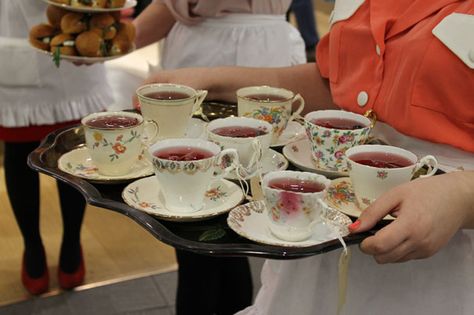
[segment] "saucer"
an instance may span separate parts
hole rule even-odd
[[[166,208],[162,199],[159,194],[160,188],[160,184],[154,175],[149,177],[140,179],[130,184],[123,190],[122,195],[123,200],[130,206],[136,209],[169,221],[177,221],[184,222],[197,221],[210,218],[227,212],[241,202],[244,197],[243,193],[237,185],[229,181],[223,179],[213,182],[210,188],[206,193],[203,209],[195,212],[187,213],[179,213],[170,211]]]
[[[312,158],[311,151],[311,144],[309,138],[305,138],[298,141],[294,142],[288,144],[283,147],[283,153],[286,158],[293,164],[299,168],[305,171],[314,172],[325,176],[332,179],[333,178],[348,176],[348,173],[343,171],[334,171],[322,169],[318,168],[315,164]]]
[[[327,191],[326,199],[326,203],[331,207],[349,216],[358,218],[363,211],[357,206],[356,198],[352,186],[351,181],[349,177],[341,177],[343,178],[338,178],[331,181],[331,184]],[[385,220],[391,220],[396,219],[392,216],[388,215],[383,218]]]
[[[306,137],[306,134],[304,126],[295,121],[290,121],[285,128],[280,136],[277,140],[276,142],[271,144],[271,147],[280,147],[292,142],[299,140]]]
[[[264,155],[262,159],[262,176],[267,173],[273,171],[286,170],[288,166],[288,160],[280,153],[270,148]],[[238,180],[237,176],[235,175],[235,171],[234,171],[225,178],[227,179],[234,180]],[[244,179],[250,179],[252,176],[249,177]]]
[[[80,147],[82,148],[75,149],[62,155],[58,161],[58,168],[63,171],[77,177],[83,178],[93,182],[104,183],[115,183],[128,181],[142,177],[148,176],[154,173],[154,170],[151,162],[147,159],[143,157],[143,158],[134,163],[130,172],[124,175],[116,176],[103,175],[99,173],[97,168],[91,158],[89,151],[86,147]]]
[[[104,12],[108,12],[119,11],[130,8],[135,7],[137,4],[137,0],[127,0],[124,5],[123,7],[113,8],[102,8],[82,7],[78,7],[70,5],[60,3],[53,0],[42,0],[48,4],[56,6],[69,11],[81,12],[85,13]]]
[[[303,241],[293,242],[279,239],[273,235],[267,226],[268,218],[266,212],[264,201],[255,201],[237,207],[231,210],[227,219],[227,222],[231,229],[241,236],[253,241],[260,243],[271,245],[289,247],[308,247],[339,239],[338,236],[346,237],[349,233],[347,226],[352,223],[351,219],[343,213],[330,208],[328,209],[328,213],[325,220],[315,224],[312,236],[308,239]]]

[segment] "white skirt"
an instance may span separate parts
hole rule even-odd
[[[178,22],[173,27],[161,46],[161,68],[166,69],[172,69],[188,67],[239,66],[272,67],[289,66],[306,62],[304,43],[298,30],[286,21],[284,16],[276,15],[236,14],[230,14],[223,17],[208,19],[197,25],[188,26]]]

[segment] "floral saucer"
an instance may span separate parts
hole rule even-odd
[[[143,157],[134,164],[131,170],[128,174],[117,176],[109,176],[100,174],[91,157],[87,148],[82,146],[81,148],[75,149],[62,155],[58,161],[58,168],[63,171],[77,177],[83,178],[93,182],[104,183],[111,183],[124,182],[143,177],[148,176],[154,173],[152,163],[147,158]]]
[[[236,206],[243,200],[244,196],[242,191],[239,186],[229,181],[223,179],[213,182],[208,190],[205,194],[204,205],[203,209],[195,212],[187,213],[179,213],[170,211],[165,207],[164,202],[160,193],[160,184],[155,176],[151,176],[146,178],[140,179],[130,184],[123,190],[122,195],[123,200],[130,206],[136,209],[169,221],[175,221],[186,222],[204,220],[227,212],[231,209]]]
[[[311,146],[310,141],[307,137],[298,141],[294,142],[288,144],[283,147],[283,153],[286,158],[293,164],[302,170],[312,172],[318,173],[332,179],[349,175],[346,171],[334,171],[322,169],[318,168],[315,164],[312,158],[311,151]]]
[[[349,177],[343,177],[332,180],[327,192],[326,199],[326,203],[331,207],[349,216],[358,218],[362,212],[362,211],[357,204],[355,195],[352,186],[351,181]],[[383,218],[385,220],[391,220],[396,219],[392,216],[388,215]]]
[[[278,138],[276,142],[271,144],[271,147],[280,147],[292,142],[299,140],[306,137],[305,129],[302,125],[295,121],[290,121],[285,128],[279,138]]]
[[[273,235],[267,225],[268,220],[264,201],[255,201],[237,207],[230,211],[227,222],[231,229],[241,236],[253,241],[260,243],[271,245],[289,247],[307,247],[317,245],[328,241],[337,240],[340,236],[344,237],[350,234],[346,226],[352,223],[351,219],[343,213],[330,208],[325,219],[315,225],[313,235],[307,240],[296,242],[287,241],[279,239]]]
[[[288,166],[288,160],[280,153],[270,148],[264,155],[262,159],[262,175],[272,171],[282,170],[286,170]],[[237,175],[233,172],[227,176],[226,175],[226,179],[234,180],[238,180]],[[251,176],[247,178],[244,179],[249,179]]]

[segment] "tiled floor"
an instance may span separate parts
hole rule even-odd
[[[25,301],[0,308],[0,315],[81,315],[85,314],[90,315],[126,314],[141,315],[149,314],[158,315],[173,315],[175,302],[177,277],[176,271],[158,275],[145,277],[103,286],[60,294],[55,296],[30,299]],[[263,259],[254,259],[250,259],[254,283],[255,293],[260,286],[259,275]]]

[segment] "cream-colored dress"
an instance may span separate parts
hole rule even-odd
[[[161,45],[161,67],[165,69],[173,69],[185,67],[205,67],[230,65],[245,66],[274,67],[305,63],[304,43],[298,31],[285,20],[285,14],[291,2],[290,0],[279,0],[275,1],[265,0],[251,1],[229,0],[154,0],[164,2],[170,9],[177,21]]]
[[[33,125],[50,125],[55,123],[76,120],[90,113],[104,110],[113,100],[111,92],[105,78],[104,65],[98,65],[78,67],[63,61],[59,68],[55,67],[50,57],[33,49],[28,42],[29,29],[36,24],[47,22],[46,13],[46,5],[43,1],[21,0],[0,0],[0,126],[7,127],[23,127]]]

